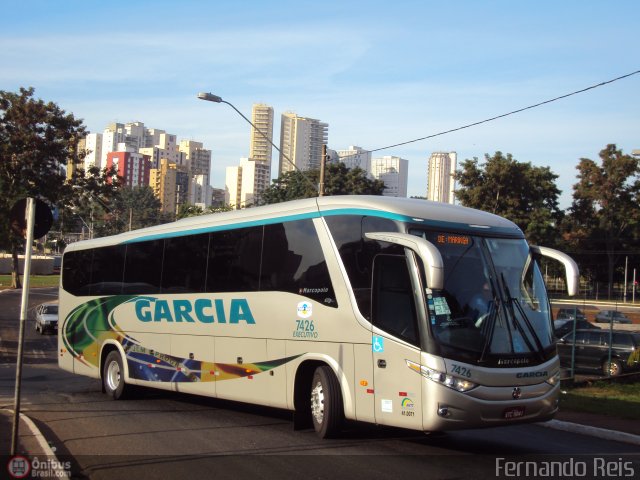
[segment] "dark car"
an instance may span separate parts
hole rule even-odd
[[[621,312],[613,310],[603,310],[596,315],[595,320],[598,323],[609,323],[632,324],[631,320],[628,318]]]
[[[590,329],[576,331],[574,365],[576,370],[597,370],[606,375],[616,376],[627,370],[638,369],[640,365],[640,333],[627,331],[615,330]],[[573,332],[569,332],[557,344],[561,367],[571,368],[571,363],[573,343]],[[611,362],[609,362],[609,351],[611,351]],[[612,339],[610,348],[610,339]]]
[[[576,323],[573,319],[566,319],[562,320],[554,320],[554,332],[557,338],[561,338],[569,332],[573,332],[574,328],[574,323]],[[583,329],[599,329],[601,328],[589,322],[585,319],[578,318],[575,328],[576,330]]]
[[[573,320],[577,318],[579,320],[586,320],[586,316],[581,310],[574,307],[570,307],[566,308],[560,308],[557,313],[555,317],[556,320]]]

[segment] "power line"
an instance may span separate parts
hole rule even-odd
[[[598,88],[605,85],[639,74],[640,70],[635,71],[627,74],[566,94],[515,110],[489,118],[437,133],[414,139],[370,150],[365,150],[349,156],[341,157],[341,160],[364,153],[371,153],[417,142],[465,129],[493,121],[547,104]]]

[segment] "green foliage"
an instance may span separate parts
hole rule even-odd
[[[518,162],[511,154],[504,155],[498,150],[492,157],[485,153],[485,163],[480,163],[477,158],[464,160],[461,169],[456,172],[456,179],[459,185],[455,195],[462,205],[493,213],[507,218],[517,224],[523,231],[530,242],[551,245],[555,244],[557,233],[556,226],[562,215],[558,206],[558,198],[560,194],[555,182],[558,177],[547,167],[536,167],[529,163]]]
[[[171,220],[162,214],[160,200],[154,195],[153,190],[150,186],[140,186],[132,187],[128,186],[120,188],[112,199],[111,206],[105,213],[103,217],[104,223],[97,226],[96,236],[109,235],[151,226],[167,222]]]
[[[203,210],[200,206],[189,204],[181,204],[178,210],[177,219],[203,215],[214,213],[220,213],[234,210],[231,206],[210,206]]]
[[[565,410],[594,413],[626,418],[633,420],[640,420],[640,383],[610,383],[598,382],[592,385],[570,389],[560,397],[560,409]]]
[[[599,153],[600,165],[590,159],[582,158],[577,166],[578,174],[578,182],[574,186],[573,202],[569,210],[569,214],[563,225],[563,235],[568,244],[575,250],[587,273],[596,280],[607,279],[610,287],[614,281],[615,266],[621,260],[622,251],[636,250],[640,233],[640,211],[638,204],[640,197],[640,159],[625,154],[613,144],[609,144]],[[600,261],[592,262],[594,252],[606,252],[607,263]]]
[[[2,191],[0,198],[0,248],[13,248],[20,241],[9,233],[7,215],[12,206],[17,200],[30,196],[41,198],[52,204],[57,204],[72,195],[71,186],[67,184],[64,169],[68,159],[76,150],[78,140],[84,135],[84,128],[81,121],[66,113],[53,103],[47,103],[33,98],[34,90],[21,88],[19,93],[0,91],[0,187]]]
[[[86,132],[81,120],[59,108],[55,103],[33,98],[34,88],[21,88],[18,93],[0,91],[0,191],[0,248],[11,249],[16,260],[19,246],[23,243],[22,239],[10,233],[7,216],[12,206],[17,200],[30,196],[39,198],[54,206],[60,207],[71,204],[82,204],[82,197],[90,193],[106,195],[118,187],[118,182],[113,172],[92,171],[85,175],[76,174],[68,182],[65,169],[69,162],[76,165],[82,162],[85,152],[78,152],[78,144]],[[15,270],[15,286],[19,286],[19,279]]]
[[[381,195],[385,187],[382,181],[369,179],[365,171],[359,168],[348,169],[343,163],[328,164],[325,169],[325,185],[324,192],[325,196],[338,195]],[[319,171],[315,170],[303,172],[295,170],[283,174],[268,187],[262,195],[262,204],[269,204],[304,198],[318,197]]]

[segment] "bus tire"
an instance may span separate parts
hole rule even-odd
[[[103,376],[102,374],[103,387],[106,394],[117,400],[125,398],[126,388],[124,377],[124,371],[122,359],[118,351],[112,351],[108,353],[103,366]]]
[[[343,405],[340,385],[331,368],[327,366],[320,366],[315,369],[311,385],[310,398],[311,415],[314,429],[320,438],[332,438],[338,435],[341,429],[343,420]]]

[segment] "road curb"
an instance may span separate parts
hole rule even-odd
[[[554,419],[547,422],[541,423],[538,425],[545,427],[563,431],[597,437],[603,439],[632,444],[640,446],[640,436],[618,431],[595,427],[557,420]]]
[[[29,429],[31,434],[37,441],[39,446],[42,450],[45,455],[50,456],[55,456],[55,454],[44,437],[39,429],[31,419],[24,414],[20,412],[20,419]],[[14,410],[9,408],[2,408],[1,411],[9,413],[13,419],[14,414]]]

